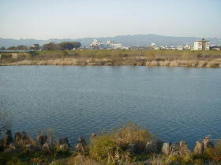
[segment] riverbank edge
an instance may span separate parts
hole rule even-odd
[[[86,59],[82,60],[82,59],[69,58],[65,58],[63,59],[59,59],[39,60],[23,60],[14,62],[0,63],[0,66],[10,66],[31,65],[49,65],[70,66],[137,66],[158,67],[179,67],[198,68],[221,68],[221,59],[209,60],[168,60],[160,61],[156,60],[128,61],[122,61],[114,62],[110,59]]]
[[[185,141],[182,141],[175,143],[166,142],[162,141],[153,135],[147,130],[142,128],[135,124],[130,123],[114,131],[107,133],[99,134],[91,133],[90,144],[82,137],[79,138],[77,143],[75,146],[71,146],[67,137],[56,140],[51,132],[40,133],[36,138],[33,138],[25,132],[16,132],[13,137],[11,130],[6,130],[5,135],[0,141],[0,163],[6,164],[21,165],[37,164],[40,165],[77,165],[81,164],[88,165],[132,165],[175,165],[173,164],[182,165],[219,165],[221,162],[221,143],[217,143],[215,144],[209,136],[197,141],[193,150],[190,149]]]

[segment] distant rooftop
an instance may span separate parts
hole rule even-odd
[[[204,39],[206,38],[202,38],[202,40],[198,40],[197,42],[210,42],[207,40]]]

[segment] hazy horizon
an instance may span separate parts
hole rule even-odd
[[[113,38],[123,36],[131,36],[146,35],[162,36],[165,37],[175,37],[180,38],[178,37],[191,38],[205,38],[204,36],[186,36],[170,35],[166,35],[154,34],[150,33],[148,34],[126,34],[122,35],[106,36],[101,36],[87,37],[71,38],[49,38],[45,39],[33,38],[10,38],[0,37],[1,39],[5,39],[20,40],[41,40],[45,41],[50,40],[57,40],[55,39],[62,40],[70,40],[68,39],[72,40],[85,39],[89,38],[87,39],[92,39],[107,38]],[[206,37],[207,38],[214,38],[221,39],[221,37],[211,37],[210,36]]]
[[[220,5],[221,7],[221,1],[217,0],[188,0],[184,1],[170,0],[164,1],[166,0],[139,0],[135,1],[131,0],[105,1],[99,0],[84,0],[84,1],[68,0],[61,1],[55,0],[40,0],[36,1],[32,0],[1,0],[0,11],[1,24],[0,29],[0,38],[21,39],[36,39],[40,40],[55,39],[72,39],[87,38],[112,37],[122,35],[152,34],[168,36],[189,37],[221,38],[221,23],[217,21],[217,20],[221,14]]]

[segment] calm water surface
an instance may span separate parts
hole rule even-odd
[[[34,135],[41,131],[49,128],[54,130],[56,136],[61,137],[67,136],[74,144],[79,136],[84,136],[88,137],[91,133],[109,130],[120,126],[130,121],[134,122],[148,129],[153,133],[162,139],[174,142],[184,139],[193,145],[195,141],[207,135],[211,135],[214,138],[221,138],[221,69],[164,68],[130,67],[84,67],[70,66],[66,67],[56,66],[11,66],[7,67],[0,67],[0,110],[9,112],[13,131],[26,131]]]

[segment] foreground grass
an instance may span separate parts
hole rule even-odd
[[[5,146],[5,151],[0,151],[0,164],[3,165],[221,165],[221,143],[218,143],[214,146],[204,144],[204,149],[200,152],[195,149],[193,151],[189,150],[187,145],[182,142],[184,147],[176,144],[171,145],[169,153],[165,153],[162,149],[165,143],[159,140],[148,131],[134,124],[131,123],[111,132],[92,136],[88,145],[82,139],[73,150],[73,148],[63,151],[57,149],[56,145],[51,147],[50,152],[43,150],[30,150],[30,145],[26,144],[19,145],[19,148],[14,150],[8,150],[11,148],[12,144]],[[31,146],[34,147],[34,142]]]
[[[116,162],[119,160],[125,162],[130,161],[134,159],[138,159],[138,157],[131,155],[134,154],[138,154],[140,157],[145,150],[145,147],[146,143],[152,139],[153,139],[152,135],[146,130],[143,129],[133,124],[128,124],[128,125],[114,132],[106,134],[100,135],[91,139],[91,143],[89,147],[89,153],[90,157],[98,161],[103,162]]]

